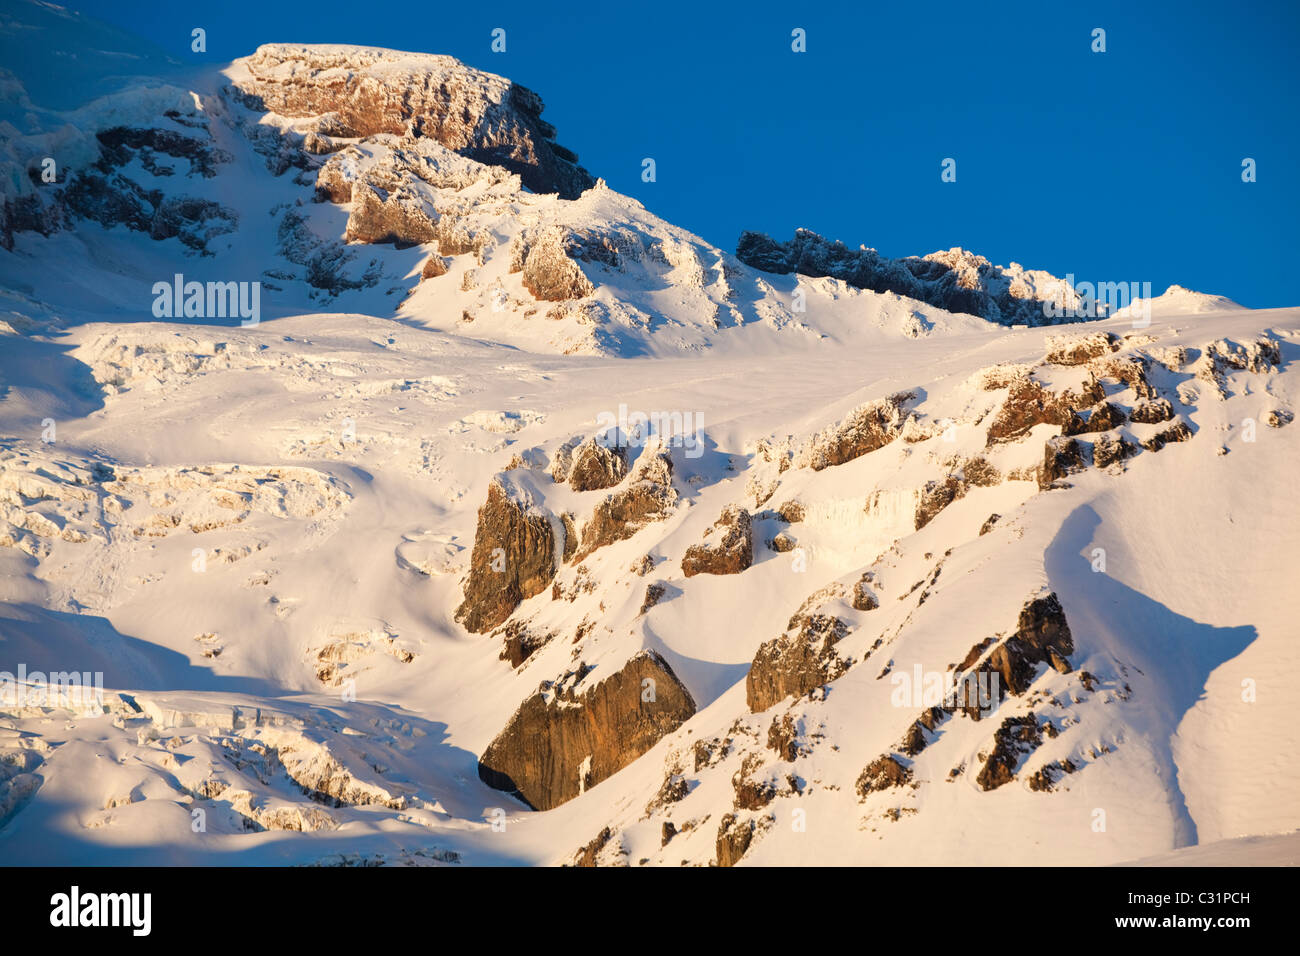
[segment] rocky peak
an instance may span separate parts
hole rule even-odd
[[[291,118],[318,118],[322,135],[345,138],[367,137],[382,133],[426,136],[465,156],[515,172],[530,190],[575,198],[595,182],[577,162],[577,155],[554,142],[555,128],[540,118],[545,105],[536,93],[505,78],[468,67],[452,57],[339,45],[267,44],[229,68],[230,88],[252,110],[273,112]]]
[[[920,257],[888,258],[869,248],[850,249],[841,242],[829,240],[809,230],[799,229],[790,241],[782,243],[765,234],[745,230],[737,244],[737,259],[758,270],[776,274],[798,273],[810,277],[833,277],[856,288],[911,297],[950,312],[972,314],[1004,325],[1023,324],[1034,326],[1054,323],[1045,315],[1044,302],[1055,302],[1077,307],[1078,297],[1066,282],[1041,271],[1026,271],[1014,262],[1009,268],[995,265],[985,258],[958,247]]]

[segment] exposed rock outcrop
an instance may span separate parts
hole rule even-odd
[[[1135,423],[1156,424],[1172,419],[1174,414],[1172,406],[1168,399],[1161,398],[1139,402],[1134,406],[1130,416],[1131,421]]]
[[[1067,759],[1059,761],[1052,761],[1046,764],[1027,778],[1027,783],[1030,790],[1037,792],[1051,792],[1065,775],[1075,773],[1078,768],[1072,760]]]
[[[153,128],[116,126],[95,132],[100,156],[87,166],[67,169],[59,181],[42,187],[38,192],[6,198],[0,220],[0,245],[11,250],[13,233],[32,230],[47,236],[84,218],[110,229],[120,225],[158,240],[176,238],[191,251],[204,253],[210,240],[237,229],[238,214],[214,200],[190,195],[175,188],[158,188],[159,180],[178,186],[194,178],[206,179],[215,176],[220,166],[231,161],[231,156],[216,146],[209,133],[206,120],[196,111],[191,117],[172,110]],[[148,174],[142,183],[136,165]]]
[[[613,831],[608,827],[604,827],[597,835],[576,854],[573,866],[581,868],[593,868],[597,866],[597,860],[600,853],[613,837]]]
[[[963,702],[962,711],[976,720],[981,716],[976,694],[970,685],[974,672],[969,671],[992,644],[993,649],[976,670],[981,673],[996,675],[998,680],[996,698],[989,702],[995,705],[1005,693],[1022,696],[1036,679],[1040,666],[1047,665],[1061,673],[1069,673],[1073,670],[1067,658],[1075,652],[1072,635],[1058,596],[1053,592],[1031,600],[1020,611],[1015,631],[1003,641],[988,639],[972,647],[966,658],[956,669],[967,672],[957,698]]]
[[[447,274],[447,265],[443,257],[435,253],[427,258],[424,263],[421,270],[421,278],[426,279],[435,278]]]
[[[914,526],[916,530],[922,529],[941,511],[958,498],[965,494],[966,484],[958,477],[949,474],[945,479],[928,481],[921,489],[914,519]]]
[[[248,108],[298,118],[319,117],[319,133],[337,137],[365,137],[380,133],[401,134],[411,131],[485,164],[501,166],[519,175],[527,187],[536,192],[555,192],[572,200],[595,182],[576,162],[576,155],[554,143],[555,129],[542,119],[543,103],[539,95],[502,77],[476,70],[450,57],[369,48],[323,45],[267,44],[234,64],[231,87]]]
[[[1115,334],[1108,332],[1094,332],[1083,335],[1071,335],[1049,336],[1047,342],[1049,351],[1045,359],[1048,363],[1072,366],[1086,364],[1094,359],[1109,355],[1118,348],[1119,340]]]
[[[1142,440],[1141,444],[1143,448],[1153,452],[1161,450],[1166,444],[1173,442],[1181,442],[1189,440],[1192,436],[1191,428],[1180,418],[1147,439]]]
[[[1256,374],[1268,372],[1281,363],[1280,348],[1276,342],[1265,336],[1241,346],[1226,339],[1218,339],[1204,346],[1199,357],[1189,369],[1197,378],[1210,384],[1218,397],[1227,397],[1226,377],[1232,370],[1245,370]]]
[[[463,600],[454,617],[472,633],[486,632],[504,622],[522,601],[543,591],[556,574],[555,534],[550,515],[533,511],[511,497],[499,479],[490,484],[486,503],[479,509],[477,530]]]
[[[702,573],[721,575],[741,573],[752,565],[753,553],[752,519],[747,509],[730,504],[710,529],[706,530],[706,542],[689,547],[682,559],[682,570],[687,578]]]
[[[786,633],[761,645],[752,663],[746,679],[746,696],[750,710],[756,713],[767,709],[788,696],[801,696],[839,677],[847,670],[848,662],[836,652],[835,646],[848,632],[848,625],[834,616],[815,614],[793,617],[788,625]]]
[[[775,553],[787,553],[793,550],[796,546],[796,540],[786,531],[779,532],[766,542],[766,546]]]
[[[715,845],[718,867],[730,867],[738,863],[751,846],[755,835],[756,825],[753,819],[739,820],[734,813],[725,814],[720,823]]]
[[[580,692],[576,689],[588,672],[582,668],[554,683],[544,684],[526,700],[479,759],[479,778],[494,788],[513,792],[535,809],[543,810],[558,806],[622,769],[695,714],[695,702],[664,659],[653,651],[641,651],[615,673]]]
[[[873,610],[879,608],[879,602],[871,586],[874,576],[872,572],[867,571],[854,584],[851,596],[851,605],[855,610],[862,611]]]
[[[774,718],[768,730],[767,747],[777,753],[783,761],[794,761],[799,754],[798,741],[799,736],[796,724],[792,716],[788,713]]]
[[[943,480],[930,480],[922,487],[919,496],[913,525],[917,531],[923,528],[940,512],[955,501],[963,497],[971,486],[987,487],[999,484],[1002,479],[1001,473],[984,458],[976,457],[958,463]]]
[[[1033,752],[1042,743],[1042,736],[1035,716],[1031,713],[1025,716],[1005,718],[994,735],[994,744],[977,776],[977,783],[986,791],[991,791],[1012,781],[1019,765],[1025,756]]]
[[[815,472],[848,462],[892,442],[900,433],[907,416],[906,409],[916,396],[911,392],[902,392],[858,406],[844,420],[815,434],[796,452],[794,462],[797,467],[811,467]]]
[[[1115,403],[1103,401],[1088,409],[1080,411],[1072,411],[1063,429],[1063,435],[1074,435],[1090,433],[1104,432],[1122,425],[1125,419],[1123,411]]]
[[[1274,428],[1281,428],[1294,421],[1294,414],[1288,410],[1284,409],[1270,409],[1263,417],[1265,424]]]
[[[1073,437],[1058,436],[1046,441],[1044,448],[1044,458],[1038,473],[1038,484],[1041,489],[1050,488],[1056,482],[1087,467],[1082,445]]]
[[[933,740],[937,726],[949,717],[948,712],[942,707],[936,705],[928,708],[909,726],[898,746],[899,750],[908,757],[914,757],[928,746]]]
[[[406,245],[438,241],[440,254],[457,255],[479,251],[492,241],[490,234],[469,226],[479,207],[520,195],[520,179],[498,167],[484,165],[454,152],[432,140],[381,134],[343,149],[331,156],[317,172],[315,182],[316,199],[351,205],[345,238],[350,242]]]
[[[522,622],[514,621],[509,623],[498,633],[503,639],[503,646],[498,658],[509,663],[512,668],[518,668],[534,653],[553,639],[555,635],[549,632],[543,632],[532,629]]]
[[[647,588],[639,614],[643,615],[658,603],[666,592],[666,586],[660,583],[651,583]]]
[[[984,257],[956,248],[920,257],[888,258],[866,247],[853,251],[837,240],[833,242],[801,228],[789,242],[781,243],[762,233],[743,231],[737,246],[736,257],[753,268],[776,274],[796,273],[812,277],[835,277],[854,287],[915,298],[948,311],[976,315],[1001,324],[1049,325],[1069,319],[1049,316],[1048,303],[1078,304],[1078,296],[1063,282],[1040,272],[1027,272],[1014,264],[1008,268],[993,265]]]
[[[515,242],[520,246],[511,252],[519,260],[523,284],[536,299],[543,301],[561,302],[591,295],[595,288],[582,270],[572,253],[569,233],[556,227]]]
[[[990,443],[1013,441],[1040,423],[1066,427],[1076,409],[1088,408],[1104,400],[1105,392],[1095,378],[1089,380],[1078,393],[1070,391],[1058,395],[1028,376],[1021,376],[1010,383],[1008,396],[989,427],[988,435]]]
[[[1124,355],[1104,359],[1090,365],[1100,377],[1116,380],[1131,388],[1139,399],[1155,399],[1156,392],[1148,377],[1150,360],[1144,356]]]
[[[606,489],[618,485],[627,474],[628,467],[625,447],[610,446],[589,437],[572,452],[572,461],[566,480],[575,491],[584,491]]]
[[[865,798],[871,793],[906,785],[912,779],[912,772],[894,754],[886,754],[868,765],[859,776],[856,782],[856,789],[860,798]]]
[[[806,511],[805,506],[800,502],[796,500],[792,500],[784,503],[775,509],[775,513],[778,518],[788,524],[792,524],[801,522],[805,519]]]
[[[580,548],[573,560],[581,560],[594,551],[611,543],[631,537],[649,523],[665,519],[678,498],[673,488],[671,459],[664,452],[645,452],[638,461],[627,483],[607,496],[596,508],[582,530]]]
[[[1137,446],[1122,436],[1113,436],[1106,434],[1101,434],[1093,444],[1093,464],[1099,468],[1105,468],[1117,462],[1125,460],[1137,453]]]
[[[433,241],[438,238],[437,222],[431,218],[422,198],[406,189],[399,189],[385,194],[365,183],[356,183],[351,192],[351,209],[344,237],[350,242],[373,243],[392,242],[399,245],[419,244]]]

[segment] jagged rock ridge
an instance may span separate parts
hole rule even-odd
[[[798,229],[792,239],[783,244],[762,233],[743,231],[737,245],[736,258],[755,269],[776,274],[798,273],[804,276],[837,278],[856,288],[910,297],[953,313],[969,313],[1003,325],[1022,324],[1035,326],[1070,320],[1048,318],[1044,308],[1046,302],[1077,307],[1080,299],[1066,282],[1039,271],[1026,271],[1016,264],[1006,268],[994,265],[982,256],[957,248],[920,257],[888,258],[867,247],[852,251],[841,242],[828,240],[810,230]]]

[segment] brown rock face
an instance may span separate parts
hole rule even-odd
[[[581,868],[593,868],[597,866],[597,859],[600,852],[609,842],[613,836],[613,832],[609,827],[605,827],[595,837],[576,854],[573,866]]]
[[[926,709],[908,728],[897,748],[906,756],[915,757],[931,743],[930,735],[934,733],[938,725],[948,718],[948,713],[941,707],[936,705]]]
[[[1067,759],[1062,761],[1053,761],[1045,765],[1029,777],[1027,782],[1030,790],[1037,792],[1049,792],[1054,790],[1058,782],[1064,775],[1074,773],[1078,769],[1072,760]]]
[[[1028,602],[1021,610],[1016,631],[994,649],[980,668],[981,672],[996,673],[999,679],[998,698],[1005,690],[1016,696],[1025,693],[1037,675],[1039,666],[1045,664],[1064,674],[1072,670],[1067,657],[1074,652],[1072,635],[1062,607],[1055,592]],[[973,664],[987,645],[987,641],[982,645],[976,645],[958,670],[964,670]],[[972,708],[969,703],[963,710],[969,713]],[[965,698],[969,702],[973,696],[968,694]]]
[[[586,671],[573,672],[555,684],[545,684],[522,704],[508,724],[480,757],[479,778],[494,788],[513,792],[535,809],[546,810],[570,800],[626,766],[695,714],[695,702],[665,661],[653,651],[641,651],[617,672],[579,694],[574,688]]]
[[[855,410],[842,422],[815,435],[799,453],[797,463],[808,465],[816,471],[848,462],[892,442],[900,433],[906,417],[904,410],[908,402],[915,398],[915,393],[905,392],[867,403]]]
[[[1085,364],[1094,359],[1108,355],[1118,348],[1118,338],[1111,332],[1097,332],[1077,337],[1067,337],[1063,336],[1049,338],[1049,351],[1046,357],[1047,362],[1055,364],[1072,366]]]
[[[402,134],[410,130],[485,164],[501,166],[519,175],[526,186],[536,192],[557,192],[564,198],[574,199],[595,182],[576,162],[576,155],[554,143],[554,129],[540,117],[544,105],[538,95],[501,77],[475,70],[452,58],[375,49],[269,44],[236,63],[248,73],[236,76],[232,88],[249,108],[297,118],[322,117],[321,133],[335,137],[363,137],[381,133]]]
[[[345,233],[346,240],[350,242],[372,243],[393,242],[400,245],[430,242],[438,238],[437,221],[430,216],[421,198],[406,190],[400,189],[386,194],[368,184],[356,183],[351,192],[351,209]]]
[[[1063,429],[1063,434],[1068,435],[1103,432],[1119,426],[1124,423],[1124,412],[1112,402],[1102,402],[1091,408],[1086,410],[1086,417],[1078,411],[1072,412],[1069,419]]]
[[[1080,443],[1072,437],[1057,436],[1045,443],[1043,464],[1039,468],[1038,481],[1040,489],[1050,488],[1053,483],[1081,470],[1087,466]]]
[[[779,553],[787,553],[793,550],[796,546],[796,542],[794,538],[786,532],[782,531],[777,533],[774,537],[767,542],[767,547],[774,552]]]
[[[707,534],[714,540],[688,548],[682,560],[683,573],[688,577],[703,573],[720,575],[741,573],[752,565],[753,553],[752,520],[748,510],[729,504]]]
[[[767,748],[774,750],[784,761],[794,761],[798,755],[798,729],[791,715],[786,714],[774,719],[769,728],[767,740]]]
[[[509,662],[512,668],[518,668],[534,653],[549,642],[555,635],[551,633],[534,631],[521,622],[510,622],[499,633],[503,638],[503,646],[498,658]]]
[[[977,777],[977,782],[986,791],[991,791],[1013,780],[1019,763],[1025,755],[1033,752],[1043,741],[1035,716],[1031,713],[1021,717],[1007,717],[994,734],[994,745]]]
[[[950,475],[940,481],[930,480],[921,490],[914,521],[915,530],[919,530],[926,526],[934,517],[951,503],[964,495],[966,491],[966,483],[957,476]]]
[[[665,519],[677,500],[677,495],[671,484],[672,465],[668,455],[660,453],[645,457],[638,463],[627,485],[607,496],[596,508],[582,531],[580,548],[573,560],[581,560],[599,548],[619,540],[629,538],[649,523]]]
[[[795,616],[789,623],[786,633],[760,646],[746,679],[747,701],[751,711],[756,713],[767,709],[788,696],[800,696],[841,676],[849,665],[835,652],[834,647],[848,632],[848,626],[837,617],[825,615]]]
[[[1142,447],[1150,451],[1159,451],[1169,442],[1181,442],[1189,440],[1192,436],[1192,432],[1185,422],[1178,420],[1152,437],[1142,441]]]
[[[1294,414],[1288,410],[1284,409],[1274,409],[1268,411],[1264,417],[1265,424],[1274,428],[1282,428],[1294,420]]]
[[[733,777],[733,787],[735,795],[733,803],[734,809],[741,810],[758,810],[764,808],[774,800],[777,795],[777,788],[766,780],[752,780],[739,773]]]
[[[751,845],[755,834],[755,822],[751,819],[738,821],[736,815],[729,813],[721,819],[715,845],[718,867],[730,867],[739,862]]]
[[[1131,387],[1140,399],[1153,399],[1157,392],[1148,380],[1149,360],[1139,357],[1119,357],[1107,359],[1099,363],[1101,376],[1118,380]]]
[[[1165,397],[1152,400],[1142,401],[1135,405],[1131,414],[1131,420],[1136,423],[1143,423],[1154,424],[1170,420],[1174,414],[1171,403]]]
[[[1127,459],[1137,452],[1136,446],[1123,437],[1113,437],[1103,433],[1093,444],[1093,457],[1094,465],[1099,468],[1105,468],[1117,462]]]
[[[879,602],[870,585],[872,578],[872,572],[866,572],[854,585],[851,600],[852,607],[856,610],[863,611],[873,610],[879,608]]]
[[[571,253],[568,237],[560,230],[547,230],[540,235],[529,239],[522,250],[516,250],[515,255],[522,255],[522,283],[537,300],[560,302],[592,295],[595,287],[586,276]]]
[[[774,510],[778,518],[788,524],[798,523],[803,521],[806,514],[806,510],[803,504],[797,501],[792,500],[786,502]]]
[[[863,770],[856,782],[856,789],[860,798],[865,798],[868,794],[906,785],[911,780],[912,774],[910,769],[906,767],[892,754],[887,754],[874,761]]]
[[[468,214],[476,204],[493,198],[503,199],[520,194],[519,178],[498,167],[479,164],[428,139],[380,134],[337,151],[317,171],[315,189],[317,200],[351,205],[345,237],[349,242],[373,243],[392,242],[403,246],[437,240],[441,256],[478,252],[494,240],[488,231],[471,232]]]
[[[658,583],[651,583],[647,588],[640,611],[643,616],[647,611],[657,604],[666,591],[665,585]]]
[[[1061,395],[1053,393],[1031,378],[1025,377],[1011,383],[1008,396],[990,426],[988,434],[990,443],[1010,441],[1021,436],[1038,424],[1049,424],[1063,427],[1067,425],[1075,408],[1086,408],[1105,399],[1104,388],[1093,378],[1078,395],[1068,391]]]
[[[480,633],[488,631],[505,621],[522,601],[544,590],[556,573],[555,542],[551,521],[548,515],[529,512],[523,505],[511,499],[498,480],[490,485],[487,500],[478,512],[478,523],[464,599],[454,617],[470,631]]]
[[[611,488],[620,483],[627,473],[628,467],[625,449],[620,447],[608,447],[594,439],[587,439],[573,451],[572,463],[568,475],[568,482],[575,491],[585,491]]]
[[[428,257],[423,264],[421,271],[421,279],[427,279],[441,276],[446,274],[447,270],[446,261],[439,255],[435,254]]]

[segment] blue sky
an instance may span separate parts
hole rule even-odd
[[[375,2],[248,2],[177,4],[172,0],[74,0],[65,5],[145,37],[185,61],[228,61],[265,42],[342,42],[446,53],[535,89],[547,103],[546,117],[589,170],[659,214],[730,250],[742,229],[762,230],[784,239],[798,226],[891,255],[921,254],[959,244],[993,259],[1092,281],[1150,281],[1157,293],[1173,282],[1228,296],[1253,307],[1300,305],[1296,289],[1300,254],[1300,2],[1058,2],[801,4],[752,2],[729,12],[701,2],[594,4]],[[207,30],[207,54],[190,53],[190,29]],[[490,52],[491,30],[507,30],[507,52]],[[806,30],[807,53],[791,52],[791,29]],[[941,183],[941,161],[957,160],[957,182]],[[1256,159],[1258,182],[1241,182],[1244,157]],[[1093,28],[1106,29],[1106,53],[1091,52]],[[644,157],[656,160],[657,182],[640,180]]]

